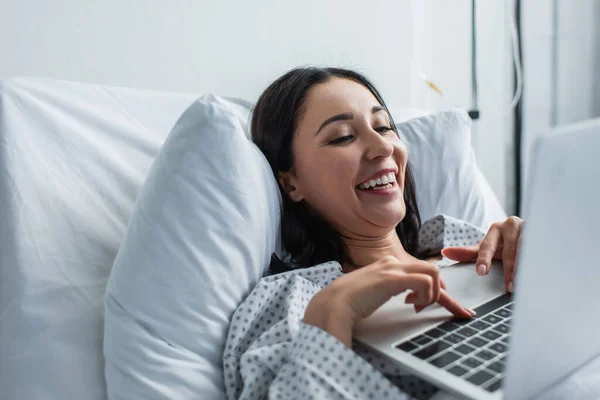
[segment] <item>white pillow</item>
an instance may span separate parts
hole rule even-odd
[[[397,124],[399,134],[408,149],[408,157],[415,179],[417,200],[422,222],[436,215],[443,214],[464,220],[485,230],[494,222],[504,220],[507,216],[487,181],[477,166],[473,149],[471,145],[471,133],[472,121],[465,110],[455,109],[419,117]]]
[[[185,399],[201,397],[207,399],[223,397],[222,355],[231,315],[263,275],[278,244],[281,200],[275,179],[263,154],[246,138],[243,127],[245,122],[235,116],[228,103],[215,96],[208,95],[197,100],[180,118],[157,157],[138,198],[124,241],[115,260],[106,291],[106,305],[104,347],[107,390],[110,399]]]

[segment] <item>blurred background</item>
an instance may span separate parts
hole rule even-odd
[[[526,184],[528,157],[533,140],[555,126],[600,116],[600,0],[382,0],[278,1],[124,0],[82,1],[0,0],[0,79],[17,76],[37,76],[129,87],[201,94],[208,92],[254,100],[273,79],[294,66],[310,64],[344,66],[366,73],[381,91],[389,106],[434,110],[461,106],[473,112],[474,124],[472,141],[478,163],[509,215],[520,212],[521,197]]]

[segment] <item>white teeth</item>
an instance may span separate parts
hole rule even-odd
[[[396,181],[395,173],[391,172],[386,174],[379,177],[379,178],[368,181],[358,186],[358,188],[364,190],[368,189],[373,188],[373,190],[379,190],[393,187],[392,183]],[[375,189],[374,187],[376,186],[381,186]]]
[[[387,184],[383,186],[379,186],[372,189],[372,190],[376,190],[391,189],[393,186],[392,185],[388,183],[389,184]]]

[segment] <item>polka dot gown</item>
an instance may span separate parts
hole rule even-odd
[[[312,296],[342,274],[340,263],[329,262],[312,267],[264,277],[236,311],[232,318],[224,351],[223,363],[225,388],[227,399],[410,399],[451,398],[425,381],[404,372],[401,367],[356,342],[351,350],[324,330],[302,322],[305,309]],[[472,245],[483,239],[485,233],[468,223],[445,216],[437,216],[424,223],[419,233],[419,252],[432,255],[439,254],[442,248],[453,246]],[[456,263],[445,258],[435,263],[441,268]]]

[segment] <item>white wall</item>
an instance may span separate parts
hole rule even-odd
[[[222,95],[232,95],[254,100],[269,82],[291,67],[306,64],[337,65],[358,69],[372,78],[389,104],[428,108],[470,106],[470,0],[416,0],[414,10],[408,0],[328,0],[281,1],[117,0],[80,1],[76,0],[25,0],[17,1],[0,0],[0,77],[35,75],[113,85],[197,93],[212,91]],[[476,124],[473,142],[480,165],[505,207],[510,204],[510,154],[512,122],[504,111],[510,100],[512,84],[506,21],[508,5],[504,0],[478,1],[480,95],[481,121]],[[413,49],[422,69],[445,93],[441,99],[423,84],[411,65],[408,56]]]
[[[555,126],[600,116],[600,22],[600,2],[596,0],[528,0],[522,2],[522,23],[525,79],[523,133],[523,164],[525,188],[525,193],[529,185],[527,181],[531,159],[530,154],[535,139],[547,133]]]
[[[594,51],[594,59],[595,71],[596,71],[600,71],[600,23],[597,22],[600,17],[600,2],[596,2],[595,5],[594,14],[596,17],[594,25],[595,25],[594,36],[596,45]],[[594,73],[596,78],[593,86],[594,100],[594,111],[595,115],[600,115],[600,74],[598,72]]]
[[[523,138],[522,181],[524,185],[522,197],[527,190],[530,159],[529,154],[536,137],[540,134],[549,130],[552,125],[554,91],[552,83],[555,72],[553,49],[553,44],[555,32],[553,26],[554,12],[551,0],[530,0],[522,4],[522,43],[525,85],[523,96]]]
[[[600,16],[600,3],[596,0],[558,0],[558,28],[557,34],[558,65],[556,103],[557,119],[555,124],[560,125],[583,120],[600,115],[595,108],[595,97],[596,81],[600,80],[600,65],[595,64],[594,59],[600,43],[595,36],[597,21]]]
[[[476,153],[478,164],[489,181],[505,209],[510,213],[514,212],[513,133],[513,114],[509,107],[513,93],[513,70],[508,23],[513,6],[512,1],[477,1],[476,21],[477,25],[477,47],[479,91],[479,108],[482,118],[474,123],[472,143]],[[442,89],[444,97],[439,96],[424,85],[413,70],[410,104],[418,107],[434,109],[457,106],[468,107],[472,105],[471,92],[471,2],[467,0],[414,1],[416,11],[416,34],[422,37],[412,38],[416,45],[421,67],[426,76]]]
[[[0,76],[40,74],[69,79],[126,86],[188,92],[214,91],[224,95],[236,95],[250,99],[256,98],[262,89],[280,73],[296,65],[308,63],[341,64],[367,71],[393,101],[408,102],[409,70],[404,56],[410,44],[410,29],[406,3],[373,0],[368,6],[363,2],[306,0],[295,2],[270,0],[248,1],[151,0],[104,0],[90,1],[68,0],[22,0],[7,2],[0,14],[0,47],[3,57],[0,67]]]

